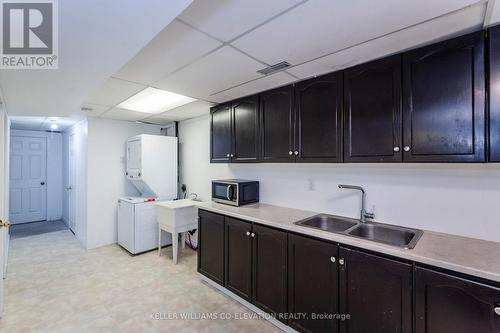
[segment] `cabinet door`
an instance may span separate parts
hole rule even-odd
[[[224,217],[220,215],[205,211],[199,209],[199,217],[198,230],[199,234],[198,253],[198,272],[208,277],[223,286],[224,280]]]
[[[295,151],[297,151],[297,162],[342,162],[342,156],[342,71],[330,74],[298,83],[295,90],[296,126],[296,138]]]
[[[500,87],[500,26],[496,26],[488,30],[489,38],[489,88],[489,124],[490,122],[489,141],[490,145],[489,160],[493,162],[500,162],[500,89],[497,88]]]
[[[340,321],[341,332],[347,333],[362,333],[366,332],[379,333],[391,332],[412,333],[412,265],[341,247],[339,257],[344,259],[344,264],[340,266],[340,312],[351,315],[350,320]]]
[[[404,161],[415,162],[485,162],[485,93],[484,76],[483,33],[479,32],[407,52],[403,56],[403,111]]]
[[[224,163],[230,162],[231,158],[230,155],[232,150],[231,143],[231,120],[232,116],[231,107],[228,103],[211,108],[211,163],[223,162]]]
[[[293,155],[294,145],[293,139],[294,135],[293,91],[293,85],[284,87],[265,92],[260,95],[261,142],[262,148],[262,161],[267,162],[291,162],[295,160],[295,155]]]
[[[297,235],[289,234],[288,273],[289,288],[288,303],[288,311],[292,314],[306,314],[306,319],[300,316],[290,319],[289,326],[301,332],[338,332],[338,321],[330,319],[314,319],[313,315],[320,314],[334,315],[338,313],[338,267],[336,261],[338,250],[337,245]]]
[[[402,162],[402,156],[401,137],[402,133],[401,122],[401,56],[398,55],[354,67],[345,71],[344,76],[344,162]]]
[[[424,268],[417,267],[415,273],[416,288],[415,293],[416,333],[439,333],[443,332],[464,333],[476,332],[487,333],[500,332],[500,315],[495,312],[495,306],[500,313],[500,289],[442,273],[435,272]]]
[[[252,250],[252,246],[251,235],[252,227],[251,223],[246,222],[225,216],[225,225],[226,229],[225,234],[225,286],[226,288],[247,301],[251,300]]]
[[[231,153],[233,162],[256,162],[259,158],[259,134],[258,127],[259,123],[258,118],[258,96],[256,95],[241,99],[232,103],[233,121],[232,126],[233,148]]]
[[[254,236],[253,241],[253,304],[269,313],[281,314],[286,313],[287,306],[286,302],[287,298],[287,270],[287,234],[286,232],[263,226],[254,224],[253,229]]]

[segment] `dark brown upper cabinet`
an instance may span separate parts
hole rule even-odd
[[[287,233],[283,231],[256,224],[253,227],[253,285],[252,292],[253,304],[269,313],[282,314],[287,312]]]
[[[344,162],[402,162],[402,155],[401,138],[402,134],[401,113],[401,56],[398,55],[364,64],[348,69],[344,73]]]
[[[256,162],[259,158],[260,153],[259,140],[259,111],[258,96],[254,95],[231,102],[216,106],[211,109],[211,163],[244,162]]]
[[[294,153],[297,162],[342,162],[342,93],[343,87],[342,76],[342,72],[336,72],[300,82],[295,85],[296,132]]]
[[[205,211],[199,209],[199,217],[198,230],[199,234],[198,255],[198,272],[204,275],[222,285],[224,282],[224,250],[225,246],[224,241],[224,217],[220,215]]]
[[[260,153],[259,140],[259,111],[258,96],[254,95],[240,99],[232,103],[232,136],[233,140],[232,145],[232,150],[230,155],[232,162],[256,162],[259,158]]]
[[[348,313],[352,317],[348,320],[340,321],[340,332],[347,333],[362,333],[367,332],[378,333],[393,332],[412,333],[412,264],[405,263],[350,249],[340,247],[339,257],[344,264],[340,264],[340,313]]]
[[[490,126],[489,135],[489,160],[492,162],[500,162],[500,25],[492,28],[488,30],[489,50],[489,122]]]
[[[323,317],[322,319],[312,318],[316,314],[324,314],[332,316],[339,313],[339,283],[337,259],[338,253],[338,245],[297,235],[289,234],[288,247],[288,281],[289,285],[288,292],[288,312],[292,314],[303,314],[307,316],[293,316],[288,325],[300,332],[326,332],[333,333],[338,332],[338,320]]]
[[[232,146],[231,142],[232,133],[231,135],[232,112],[231,106],[229,103],[215,106],[211,108],[210,116],[211,120],[211,163],[217,163],[219,162],[226,163],[231,161]]]
[[[447,332],[460,333],[480,332],[487,333],[500,332],[500,289],[443,273],[437,272],[424,268],[417,267],[415,271],[415,333],[422,333]]]
[[[483,32],[478,32],[410,51],[403,55],[403,160],[409,162],[485,162],[485,94],[484,71],[484,49]]]
[[[225,281],[224,286],[231,291],[247,301],[251,301],[251,297],[252,257],[252,238],[250,237],[252,230],[252,224],[248,222],[243,221],[228,217],[225,217]]]
[[[294,120],[293,97],[293,85],[283,87],[262,93],[260,94],[260,121],[262,162],[293,162],[295,157],[293,154],[294,148]]]

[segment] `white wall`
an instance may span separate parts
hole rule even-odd
[[[47,177],[46,181],[47,201],[46,219],[50,221],[53,220],[58,220],[62,218],[63,196],[63,179],[62,174],[63,166],[62,157],[63,153],[62,136],[60,133],[50,133],[43,131],[37,131],[17,130],[13,129],[11,132],[11,136],[35,136],[47,138]]]
[[[211,179],[238,178],[260,180],[260,201],[267,203],[302,209],[354,217],[358,217],[360,208],[360,194],[356,191],[343,190],[336,188],[339,183],[362,185],[367,191],[367,210],[375,208],[376,220],[383,222],[496,241],[500,241],[500,164],[494,164],[297,164],[209,164],[209,117],[205,116],[180,122],[179,127],[180,157],[180,183],[186,183],[189,192],[196,192],[205,200],[211,200],[210,183]]]
[[[140,194],[125,177],[125,141],[130,137],[141,134],[160,134],[160,127],[129,122],[103,119],[88,118],[88,168],[87,173],[88,177],[87,208],[87,249],[115,243],[117,239],[117,203],[119,198],[128,195],[132,196]]]

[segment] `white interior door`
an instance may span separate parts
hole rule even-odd
[[[46,175],[47,143],[46,138],[39,137],[19,136],[12,136],[10,142],[10,217],[11,223],[21,223],[46,220]]]
[[[76,196],[74,190],[76,177],[76,173],[75,138],[75,134],[70,134],[69,139],[68,150],[68,165],[69,169],[68,186],[66,189],[68,192],[68,210],[69,226],[72,231],[75,232],[76,224]]]

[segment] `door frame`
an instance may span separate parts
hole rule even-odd
[[[76,134],[73,132],[68,133],[68,145],[67,149],[68,167],[68,180],[67,185],[66,192],[68,203],[68,226],[73,233],[75,233],[76,225],[76,194],[74,190],[76,179],[76,164],[75,157],[76,159],[74,148],[75,142],[75,138]]]
[[[10,121],[5,110],[0,106],[0,129],[3,133],[0,137],[0,219],[7,222],[9,214],[9,167]],[[4,281],[7,275],[7,263],[9,243],[9,235],[8,228],[4,227],[0,227],[0,318],[3,318],[4,308]]]

